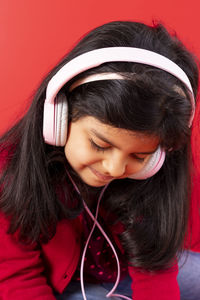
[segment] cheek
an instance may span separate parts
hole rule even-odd
[[[148,160],[146,160],[143,162],[139,162],[136,160],[137,161],[132,161],[131,163],[127,165],[126,172],[129,175],[136,173],[140,171],[144,168],[147,163]]]
[[[91,164],[97,161],[96,156],[94,152],[88,147],[85,145],[77,143],[70,143],[70,141],[66,144],[64,152],[67,159],[70,164],[75,167],[81,167]]]

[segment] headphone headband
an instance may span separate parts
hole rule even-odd
[[[49,82],[47,87],[46,94],[46,101],[52,103],[53,103],[55,96],[64,85],[66,83],[74,77],[79,74],[87,70],[98,66],[104,63],[109,62],[133,62],[150,65],[158,68],[170,73],[179,79],[185,84],[192,94],[193,94],[192,88],[189,80],[185,72],[175,63],[166,57],[155,52],[144,49],[129,47],[110,47],[106,48],[102,48],[93,50],[80,55],[76,57],[64,65],[52,78]]]
[[[76,81],[70,86],[69,91],[72,92],[76,87],[85,83],[97,81],[106,80],[114,80],[112,79],[118,80],[122,80],[127,79],[121,75],[124,74],[122,75],[126,74],[127,76],[127,73],[119,73],[107,72],[105,73],[98,73],[90,75],[86,77],[80,79]]]
[[[57,111],[58,107],[55,103],[55,99],[57,94],[64,85],[75,76],[87,70],[98,66],[107,62],[132,62],[144,64],[156,67],[165,71],[173,75],[183,82],[190,92],[191,94],[190,101],[191,99],[192,111],[189,126],[191,125],[193,119],[195,108],[195,102],[192,87],[186,73],[175,63],[166,57],[155,52],[143,49],[130,47],[110,47],[106,48],[101,48],[84,53],[76,57],[67,63],[52,77],[47,86],[46,93],[46,99],[44,105],[43,132],[44,138],[47,143],[55,145],[63,145],[67,138],[61,138],[62,142],[58,141],[57,128],[58,119],[56,111]],[[67,111],[63,112],[66,116]]]

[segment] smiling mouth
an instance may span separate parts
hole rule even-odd
[[[114,179],[114,177],[110,176],[104,175],[98,172],[98,171],[91,167],[89,167],[89,168],[94,175],[96,175],[97,178],[103,181],[110,181]]]

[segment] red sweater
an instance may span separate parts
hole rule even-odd
[[[53,294],[53,289],[61,293],[69,283],[78,265],[81,251],[80,246],[80,238],[82,230],[82,220],[81,216],[72,221],[67,220],[63,220],[58,223],[55,236],[45,245],[41,244],[37,245],[26,246],[20,243],[16,235],[8,235],[7,230],[10,222],[0,213],[0,297],[1,300],[8,300],[12,299],[19,300],[52,300],[56,298]],[[133,267],[129,267],[129,273],[132,279],[133,300],[180,300],[179,290],[176,278],[178,270],[176,266],[167,271],[162,271],[155,273],[149,273]],[[115,240],[117,240],[117,232],[116,228],[111,228],[111,232]]]
[[[52,288],[62,293],[65,288],[70,281],[77,267],[80,255],[80,245],[81,221],[80,217],[72,221],[64,220],[58,223],[56,234],[51,241],[45,245],[39,245],[25,246],[19,243],[15,235],[8,235],[6,232],[8,225],[8,221],[4,218],[3,214],[0,214],[0,241],[1,245],[0,250],[0,300],[7,300],[13,299],[18,300],[51,300],[55,299]],[[159,272],[152,274],[130,267],[129,273],[133,280],[132,286],[134,293],[133,299],[138,300],[179,300],[179,291],[176,279],[177,273],[177,267],[172,268],[171,270]]]

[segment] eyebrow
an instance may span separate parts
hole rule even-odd
[[[116,148],[120,148],[114,144],[98,132],[94,129],[91,129],[91,132],[97,137],[106,143],[111,145],[112,146]],[[156,148],[155,150],[147,152],[134,152],[134,154],[138,155],[137,154],[147,155],[152,154],[158,149]]]

